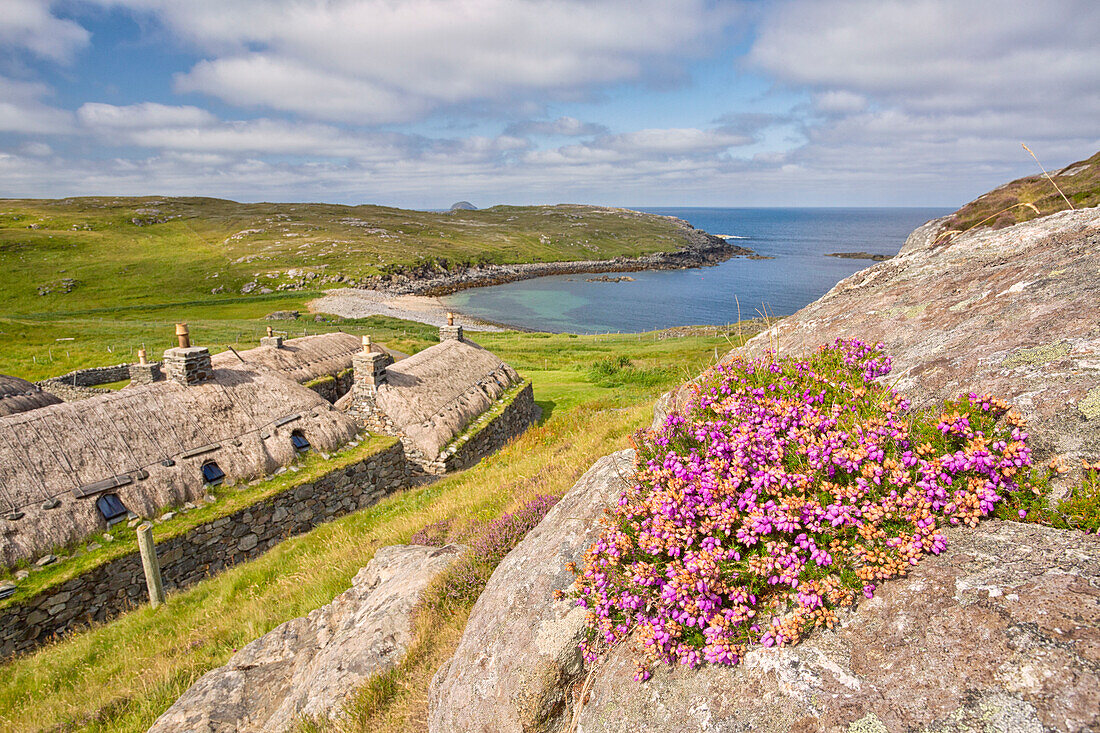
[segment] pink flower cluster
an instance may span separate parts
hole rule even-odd
[[[736,664],[750,644],[781,645],[794,643],[815,626],[833,626],[837,610],[874,594],[878,581],[905,573],[925,553],[940,553],[945,547],[943,523],[975,525],[1006,494],[1018,490],[1013,477],[1031,461],[1021,420],[992,396],[964,395],[934,415],[910,413],[908,401],[875,379],[890,372],[890,359],[878,345],[839,340],[806,360],[763,358],[720,365],[699,385],[683,415],[671,415],[660,430],[635,436],[638,452],[636,482],[604,518],[605,530],[587,552],[573,587],[579,604],[588,609],[589,638],[583,647],[586,660],[594,662],[603,646],[630,638],[639,652],[637,679],[647,679],[654,663]]]

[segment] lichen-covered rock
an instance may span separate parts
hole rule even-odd
[[[751,650],[737,668],[706,666],[696,670],[658,668],[646,685],[631,681],[634,665],[628,648],[617,649],[599,671],[579,718],[583,733],[609,733],[613,731],[813,732],[948,731],[1088,731],[1100,729],[1100,537],[1011,522],[989,521],[974,529],[950,529],[946,553],[923,560],[907,577],[883,583],[875,597],[845,616],[835,631],[816,631],[794,648]]]
[[[913,232],[898,256],[841,280],[829,293],[727,355],[754,357],[777,345],[780,355],[802,354],[841,337],[883,342],[894,359],[894,371],[885,379],[896,380],[898,389],[915,400],[915,406],[927,405],[971,391],[993,393],[1020,408],[1028,420],[1036,457],[1046,459],[1057,453],[1077,465],[1077,458],[1100,456],[1100,276],[1100,208],[1062,212],[999,230],[982,229],[946,239],[941,232],[942,220],[932,221]],[[682,388],[660,400],[656,419],[682,407],[690,389]]]
[[[243,733],[258,732],[283,733],[302,717],[329,717],[338,712],[346,697],[371,676],[396,666],[411,641],[411,612],[427,584],[460,556],[464,548],[452,544],[443,548],[408,545],[381,547],[367,566],[356,575],[351,588],[328,605],[283,624],[240,650],[225,666],[207,673],[176,701],[152,726],[150,733]]]
[[[454,656],[437,673],[431,685],[429,729],[436,733],[525,733],[560,730],[571,709],[571,686],[584,673],[578,645],[584,636],[584,611],[568,600],[553,601],[553,590],[569,588],[573,576],[565,569],[566,562],[577,562],[599,533],[599,516],[617,499],[633,469],[633,451],[623,451],[600,459],[497,567],[471,613],[466,629]]]
[[[794,648],[751,650],[737,667],[656,668],[649,683],[636,683],[630,647],[619,646],[596,671],[587,703],[577,713],[582,733],[714,731],[881,733],[887,731],[1100,731],[1100,537],[1012,522],[987,521],[975,529],[949,528],[947,551],[926,558],[906,577],[882,583],[876,596],[844,615],[834,631],[816,631]],[[567,601],[551,601],[552,590],[571,584],[563,563],[578,560],[594,538],[600,510],[617,496],[631,456],[628,452],[602,459],[500,565],[474,609],[456,655],[436,674],[431,697],[430,729],[433,733],[565,731],[574,713],[574,698],[582,677],[575,646],[583,633],[583,614]]]

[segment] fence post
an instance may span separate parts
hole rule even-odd
[[[160,568],[152,533],[152,525],[145,521],[137,528],[138,542],[151,605],[154,609],[165,602],[165,596]]]

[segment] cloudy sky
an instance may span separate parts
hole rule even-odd
[[[242,200],[305,200],[441,208],[463,198],[478,204],[582,202],[629,206],[688,205],[732,206],[929,205],[955,206],[1006,180],[1037,171],[1019,143],[1025,141],[1051,169],[1100,150],[1100,1],[798,0],[764,2],[666,0],[0,0],[0,196],[56,197],[85,194],[211,195]]]

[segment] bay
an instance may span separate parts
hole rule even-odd
[[[634,282],[589,282],[584,275],[557,275],[462,291],[443,298],[445,303],[459,312],[487,320],[533,330],[580,333],[635,332],[689,325],[720,325],[735,322],[739,317],[750,318],[759,314],[788,315],[825,294],[838,281],[874,263],[868,260],[827,257],[828,252],[863,252],[892,255],[898,251],[911,231],[927,221],[951,213],[949,209],[927,208],[644,208],[647,212],[678,217],[712,234],[736,236],[735,242],[774,259],[758,260],[738,257],[714,267],[629,273]]]

